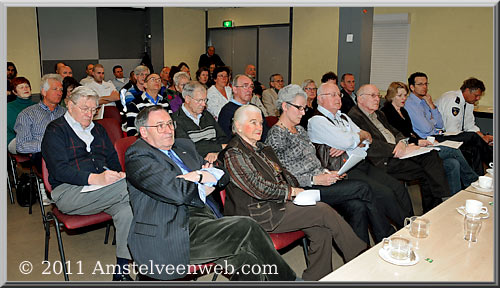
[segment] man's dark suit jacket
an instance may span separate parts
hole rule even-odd
[[[354,101],[345,89],[342,88],[340,92],[341,92],[341,102],[342,100],[341,112],[345,114],[349,114],[348,113],[353,106],[356,106],[356,104]]]
[[[152,260],[154,264],[188,265],[190,260],[190,249],[189,224],[190,210],[194,207],[205,207],[199,197],[197,184],[175,177],[182,174],[179,167],[166,155],[140,138],[127,150],[125,158],[128,188],[134,216],[130,229],[128,240],[128,245],[134,260],[138,265],[145,264],[149,267]],[[176,139],[172,149],[182,160],[186,166],[194,171],[201,168],[204,160],[196,151],[194,143],[188,139]],[[229,255],[234,251],[227,251],[223,248],[210,251],[215,258]],[[176,274],[169,275],[165,273],[159,274],[154,273],[162,280],[174,279],[185,276]],[[230,180],[226,172],[217,185],[223,186]]]
[[[365,114],[360,109],[358,106],[353,106],[348,114],[348,115],[359,128],[370,133],[372,137],[372,142],[369,149],[367,151],[369,160],[376,166],[382,168],[385,172],[386,168],[384,164],[385,163],[394,156],[392,152],[394,150],[395,144],[388,143],[383,135]],[[377,110],[375,112],[379,121],[395,136],[396,143],[405,138],[403,134],[389,124],[383,112]]]

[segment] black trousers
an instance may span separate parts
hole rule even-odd
[[[483,166],[483,162],[487,164],[493,161],[493,147],[487,144],[477,133],[473,132],[463,132],[456,135],[435,135],[435,139],[440,142],[446,140],[459,141],[464,143],[459,147],[468,163],[475,172],[479,175],[484,175],[485,172]]]
[[[442,161],[436,150],[431,152],[405,159],[391,158],[386,162],[387,173],[398,179],[406,181],[418,180],[420,185],[422,196],[422,201],[423,213],[427,212],[442,202],[442,198],[450,195],[450,191],[444,170]]]
[[[403,183],[388,174],[382,170],[376,167],[367,161],[362,161],[347,173],[349,179],[363,181],[370,185],[373,195],[376,200],[380,205],[380,212],[392,221],[398,230],[402,228],[406,217],[410,217],[414,215],[412,204],[407,189]]]
[[[373,238],[376,243],[380,242],[383,238],[388,236],[395,232],[394,228],[390,225],[387,219],[379,210],[380,206],[375,198],[369,185],[362,181],[346,179],[340,180],[335,184],[328,186],[322,186],[314,185],[311,189],[320,189],[321,202],[327,203],[341,214],[350,225],[358,237],[367,243],[369,243],[368,229],[370,224],[373,232]]]

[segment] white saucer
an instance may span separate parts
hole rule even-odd
[[[417,253],[412,249],[414,254],[415,254],[415,259],[412,261],[408,259],[404,260],[398,260],[391,257],[390,256],[388,252],[388,251],[383,248],[380,248],[378,253],[381,258],[387,262],[388,262],[395,265],[404,266],[409,266],[414,265],[419,262],[419,257]]]
[[[493,191],[493,187],[489,188],[484,188],[480,187],[477,181],[472,183],[471,182],[471,186],[478,190],[478,191],[483,192],[491,192]]]
[[[494,175],[494,173],[492,172],[494,172],[493,168],[489,168],[485,170],[487,171],[486,172],[492,175]]]
[[[465,207],[463,206],[461,206],[456,208],[457,212],[462,215],[465,215]],[[482,216],[481,218],[485,219],[489,217],[489,213],[487,211],[486,213],[482,213],[481,212]]]

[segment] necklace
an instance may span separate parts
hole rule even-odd
[[[278,121],[277,124],[283,128],[287,130],[291,133],[293,134],[297,133],[297,131],[295,127],[292,127],[291,129],[287,127],[282,123],[284,122]],[[292,131],[293,130],[295,131]]]

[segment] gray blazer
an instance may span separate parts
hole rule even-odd
[[[189,207],[205,207],[203,203],[198,196],[198,188],[197,184],[175,177],[183,174],[176,164],[166,155],[156,148],[151,146],[142,139],[138,139],[127,151],[125,157],[128,190],[130,195],[130,200],[134,215],[128,238],[128,245],[134,260],[138,265],[145,264],[149,267],[152,260],[153,265],[171,264],[176,265],[189,263],[190,256],[189,219]],[[201,168],[204,160],[196,151],[194,143],[188,139],[176,139],[172,149],[182,160],[186,166],[194,171]],[[155,273],[155,278],[165,280],[178,278],[186,275],[170,274],[164,273],[160,275]],[[228,177],[223,177],[218,184],[225,185],[228,181]]]

